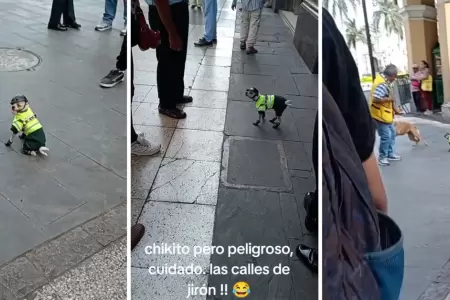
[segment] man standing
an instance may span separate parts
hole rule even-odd
[[[262,9],[264,4],[264,0],[242,0],[241,26],[240,27],[240,50],[246,50],[247,54],[255,54],[258,52],[254,47],[256,42],[261,20]],[[237,0],[233,0],[231,7],[233,11],[236,7]]]
[[[112,29],[112,24],[115,17],[117,8],[118,0],[105,0],[105,10],[102,21],[99,25],[98,24],[95,28],[96,31],[104,31]],[[126,0],[123,1],[124,5],[124,27],[121,31],[121,36],[122,36],[126,35],[127,15],[127,7]]]
[[[194,43],[195,46],[200,47],[211,46],[217,42],[217,9],[218,11],[217,2],[219,0],[204,0],[204,12],[205,28],[205,32],[204,37],[200,38],[197,42]]]
[[[383,72],[376,77],[373,83],[370,98],[370,112],[372,117],[375,121],[380,139],[378,162],[382,167],[390,164],[389,161],[396,161],[401,160],[401,157],[395,154],[395,145],[396,131],[393,122],[395,114],[400,114],[400,111],[397,110],[394,104],[392,88],[392,84],[395,80],[397,76],[397,67],[394,65],[388,65]]]
[[[180,119],[186,118],[186,113],[178,108],[176,104],[182,104],[189,103],[193,101],[192,97],[183,95],[185,86],[184,83],[184,77],[186,61],[188,36],[189,30],[189,13],[188,2],[185,0],[145,0],[149,5],[149,20],[151,28],[160,32],[161,38],[161,43],[156,50],[156,56],[158,61],[157,72],[157,83],[159,102],[159,113],[171,118]]]

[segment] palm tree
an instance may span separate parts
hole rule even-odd
[[[323,7],[327,9],[332,15],[334,18],[339,13],[341,20],[345,20],[348,18],[348,14],[349,6],[355,10],[356,10],[356,7],[358,0],[323,0]]]
[[[358,27],[355,19],[351,20],[347,20],[345,23],[345,29],[346,27],[345,35],[347,42],[347,44],[350,49],[352,48],[356,50],[356,46],[358,42],[365,43],[367,41],[364,27]]]
[[[376,6],[378,10],[374,12],[373,17],[373,26],[376,31],[379,31],[380,27],[380,23],[383,21],[384,28],[388,34],[396,34],[403,41],[403,19],[401,15],[399,6],[392,0],[376,0]]]

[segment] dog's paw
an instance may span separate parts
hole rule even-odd
[[[273,126],[271,126],[275,129],[277,129],[280,125],[281,124],[277,123]]]
[[[9,147],[13,144],[12,143],[11,141],[7,141],[5,144],[5,146]]]
[[[23,132],[20,136],[19,134],[19,138],[22,140],[24,140],[26,136]]]
[[[259,122],[260,123],[258,120],[257,122],[251,123],[255,126],[259,126]]]

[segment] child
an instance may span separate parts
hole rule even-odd
[[[240,42],[240,50],[246,50],[246,54],[255,54],[258,52],[254,47],[257,37],[260,25],[261,19],[262,9],[264,5],[264,0],[241,0],[242,5],[240,35],[241,35]],[[237,0],[233,0],[231,9],[234,10],[236,7]]]

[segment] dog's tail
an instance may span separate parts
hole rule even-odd
[[[40,147],[39,150],[38,150],[41,155],[48,156],[48,153],[47,153],[49,150],[49,148],[45,147]]]
[[[286,100],[285,103],[287,106],[292,106],[292,101],[290,100]]]

